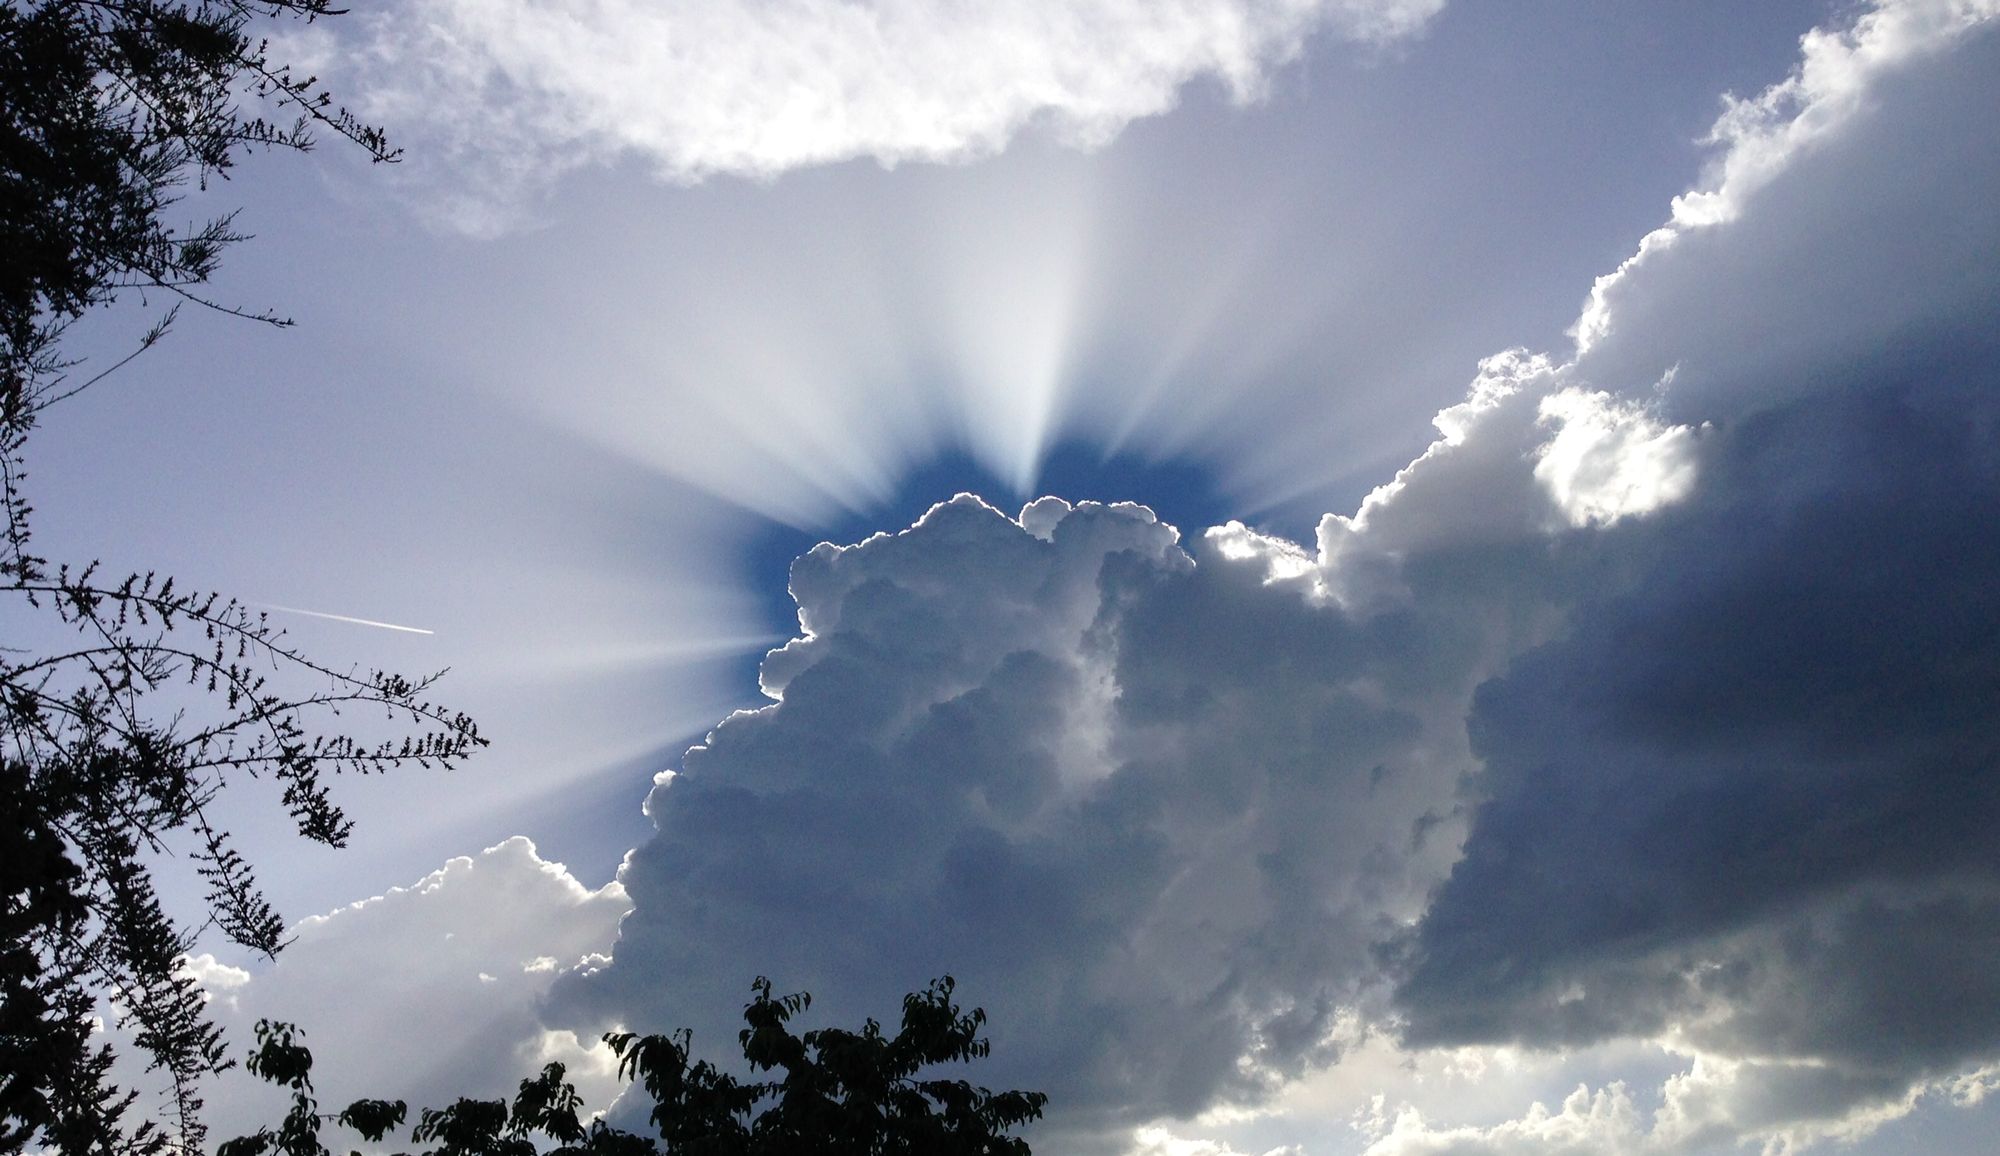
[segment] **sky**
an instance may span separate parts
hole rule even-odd
[[[263,784],[239,784],[227,819],[297,937],[274,964],[205,940],[188,963],[239,1042],[259,1015],[298,1021],[322,1063],[321,1097],[498,1095],[550,1057],[567,1061],[593,1103],[624,1119],[597,1035],[688,1026],[720,1056],[755,975],[813,993],[819,1023],[855,1024],[947,972],[992,1021],[979,1081],[1052,1093],[1037,1152],[1169,1156],[1963,1151],[1993,1142],[2000,1071],[2000,702],[2000,196],[2000,3],[1966,0],[1726,4],[1309,0],[948,4],[455,0],[386,4],[273,36],[406,150],[394,167],[342,153],[257,157],[182,202],[188,214],[241,210],[215,298],[291,316],[286,330],[185,312],[167,342],[50,415],[30,451],[44,553],[169,574],[255,602],[325,662],[448,673],[436,697],[477,717],[492,746],[451,774],[407,772],[338,784],[358,831],[343,851],[296,846]],[[154,314],[134,299],[78,327],[75,349],[109,360]],[[226,1081],[209,1096],[220,1135],[276,1118],[275,1099]]]

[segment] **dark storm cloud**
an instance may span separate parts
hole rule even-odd
[[[2000,406],[1992,360],[1931,382],[1886,384],[1789,404],[1711,433],[1699,493],[1680,507],[1573,542],[1580,563],[1627,577],[1572,611],[1571,629],[1480,689],[1468,726],[1484,766],[1466,850],[1413,938],[1413,969],[1399,991],[1413,1043],[1518,1041],[1552,1046],[1683,1028],[1694,1042],[1723,1054],[1795,1056],[1877,1079],[1883,1096],[2000,1047],[2000,970],[1992,966],[2000,917],[2000,543]]]
[[[1677,204],[1675,231],[1598,288],[1605,328],[1562,375],[1631,393],[1665,375],[1658,412],[1704,426],[1692,445],[1699,481],[1680,499],[1636,519],[1556,536],[1534,585],[1561,607],[1562,627],[1475,694],[1467,724],[1482,770],[1467,782],[1473,809],[1463,855],[1416,929],[1391,948],[1408,1043],[1516,1042],[1543,1047],[1662,1036],[1736,1068],[1720,1135],[1748,1134],[1900,1102],[1915,1086],[1990,1060],[2000,1048],[2000,975],[1991,962],[2000,891],[2000,583],[2000,357],[1990,330],[2000,287],[1992,261],[1995,136],[1986,108],[1999,41],[1977,32],[1943,59],[1933,32],[1974,15],[1966,5],[1881,4],[1851,37],[1808,39],[1805,69],[1725,123],[1733,146],[1716,193]],[[1818,106],[1816,116],[1776,116],[1802,96]]]

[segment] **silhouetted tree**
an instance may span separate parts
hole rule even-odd
[[[292,647],[265,619],[234,600],[185,591],[152,573],[105,579],[94,565],[54,564],[33,552],[24,446],[44,410],[92,383],[60,356],[59,339],[72,320],[130,289],[190,300],[235,234],[227,216],[183,228],[168,219],[180,187],[224,174],[245,147],[308,148],[313,127],[335,131],[378,160],[393,159],[384,139],[270,55],[251,31],[262,19],[335,15],[327,0],[0,0],[0,513],[0,594],[11,643],[0,650],[0,1155],[45,1148],[67,1153],[152,1152],[201,1144],[199,1078],[226,1065],[222,1041],[182,960],[205,926],[267,955],[281,948],[283,922],[259,892],[249,866],[208,817],[215,797],[241,775],[273,779],[301,836],[341,846],[350,826],[324,785],[327,774],[457,762],[482,742],[471,720],[427,701],[430,679],[322,666]],[[172,1093],[172,1125],[133,1118],[134,1094],[113,1085],[111,1054],[92,1026],[100,1011],[122,1018]],[[164,853],[187,856],[208,888],[207,922],[189,927],[163,910],[148,866]],[[365,705],[389,715],[363,732],[335,715]],[[139,344],[150,347],[173,320],[170,308]]]
[[[179,228],[167,217],[181,187],[226,174],[246,146],[309,149],[315,127],[347,137],[377,161],[395,158],[382,133],[335,105],[313,76],[298,76],[253,33],[262,21],[281,16],[307,21],[339,13],[330,0],[6,0],[0,7],[0,254],[0,372],[8,389],[23,389],[36,377],[61,379],[54,344],[67,323],[126,288],[152,288],[180,297],[211,276],[222,249],[239,238],[227,216]],[[278,119],[244,112],[245,96]]]
[[[982,1009],[964,1013],[952,1000],[954,982],[947,976],[904,998],[901,1030],[891,1038],[870,1018],[859,1032],[825,1028],[794,1035],[789,1022],[810,1005],[808,994],[773,997],[770,980],[756,979],[739,1042],[751,1070],[774,1078],[745,1083],[707,1062],[691,1059],[689,1032],[667,1035],[608,1034],[603,1039],[619,1059],[619,1077],[635,1081],[654,1105],[647,1119],[659,1139],[613,1128],[597,1118],[585,1123],[581,1099],[558,1062],[522,1082],[512,1103],[466,1099],[422,1112],[410,1138],[431,1156],[605,1156],[1029,1156],[1029,1146],[1007,1132],[1040,1117],[1047,1098],[1039,1092],[992,1092],[961,1079],[921,1078],[934,1065],[986,1057]],[[406,1103],[363,1099],[332,1115],[319,1113],[310,1077],[312,1058],[292,1025],[264,1021],[248,1066],[255,1075],[293,1090],[292,1107],[281,1124],[222,1144],[217,1156],[330,1156],[318,1133],[324,1123],[338,1123],[378,1146],[407,1120]]]

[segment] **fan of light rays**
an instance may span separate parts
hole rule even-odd
[[[587,242],[540,250],[547,285],[589,286],[540,303],[550,331],[486,368],[483,385],[533,420],[541,476],[566,488],[544,494],[567,541],[592,543],[585,558],[548,549],[509,581],[521,604],[500,615],[526,632],[493,651],[453,661],[492,684],[496,719],[563,719],[560,729],[522,725],[504,757],[523,769],[483,792],[495,808],[554,808],[577,781],[666,770],[729,710],[763,705],[755,672],[764,652],[798,629],[786,582],[790,561],[820,539],[848,542],[900,528],[957,490],[975,490],[1005,510],[1038,496],[1145,502],[1189,536],[1231,517],[1301,538],[1324,510],[1348,508],[1384,476],[1369,456],[1409,458],[1406,446],[1370,440],[1362,413],[1402,385],[1392,350],[1431,349],[1383,323],[1395,300],[1367,283],[1392,260],[1393,243],[1354,233],[1315,233],[1312,252],[1298,253],[1299,207],[1283,190],[1241,199],[1237,185],[1133,196],[1141,174],[1064,150],[1022,147],[977,166],[880,169],[858,164],[789,175],[769,187],[706,186]],[[1436,390],[1375,421],[1421,441],[1439,401],[1460,393],[1474,355],[1444,367]],[[1326,495],[1328,481],[1359,475],[1356,493]],[[585,591],[556,619],[536,609]],[[1245,212],[1214,213],[1218,196]],[[1302,493],[1298,511],[1275,508]]]
[[[657,294],[677,302],[669,314],[620,336],[616,347],[601,352],[586,390],[531,394],[527,402],[549,420],[592,440],[635,466],[673,477],[766,519],[804,529],[890,502],[906,474],[942,454],[961,449],[1015,491],[1029,489],[1067,414],[1066,384],[1087,261],[1089,214],[1080,188],[1065,195],[981,212],[959,206],[982,223],[935,221],[865,248],[844,234],[802,229],[718,261],[698,289],[674,285]]]
[[[1096,447],[1107,459],[1196,462],[1226,481],[1241,517],[1355,468],[1313,444],[1364,384],[1297,370],[1304,344],[1323,338],[1331,308],[1358,291],[1340,269],[1313,268],[1310,286],[1265,276],[1287,224],[1273,212],[1201,234],[1110,210],[1125,197],[1103,165],[1062,152],[1029,153],[971,169],[841,170],[797,176],[754,197],[694,198],[678,218],[639,224],[630,248],[674,254],[673,261],[620,268],[600,290],[601,312],[622,321],[593,326],[589,356],[559,386],[525,370],[511,381],[512,400],[638,470],[676,479],[757,517],[811,532],[892,503],[914,471],[959,454],[1004,488],[997,501],[1033,496],[1047,456],[1059,444]],[[1411,427],[1420,431],[1432,405],[1420,399]]]

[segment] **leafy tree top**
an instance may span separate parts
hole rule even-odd
[[[382,132],[337,106],[316,79],[275,58],[257,30],[272,17],[309,21],[341,13],[330,0],[8,0],[0,6],[0,253],[0,383],[12,390],[63,384],[54,344],[66,324],[125,289],[151,289],[193,300],[192,289],[210,277],[225,246],[239,239],[228,216],[180,226],[168,216],[183,188],[226,174],[246,147],[310,149],[315,128],[349,139],[377,161],[396,159]],[[25,398],[36,409],[50,398]]]
[[[738,1042],[751,1071],[771,1078],[746,1082],[691,1054],[688,1031],[668,1035],[608,1034],[603,1039],[619,1060],[618,1073],[654,1103],[647,1120],[658,1139],[610,1127],[600,1117],[585,1121],[580,1098],[558,1062],[522,1082],[512,1103],[461,1098],[448,1107],[423,1111],[409,1137],[430,1156],[613,1156],[1030,1156],[1028,1144],[1008,1133],[1040,1117],[1048,1097],[1038,1092],[994,1092],[966,1081],[927,1074],[936,1065],[971,1061],[989,1054],[982,1009],[963,1012],[953,1000],[954,982],[948,975],[905,997],[900,1031],[889,1037],[872,1018],[858,1032],[827,1027],[796,1034],[790,1022],[811,1005],[807,993],[775,996],[769,979],[757,978]],[[293,1089],[293,1105],[282,1124],[221,1145],[217,1156],[331,1156],[318,1135],[323,1123],[335,1122],[380,1146],[406,1121],[406,1103],[363,1099],[330,1116],[319,1113],[310,1078],[312,1060],[292,1025],[264,1022],[248,1068],[263,1079]]]

